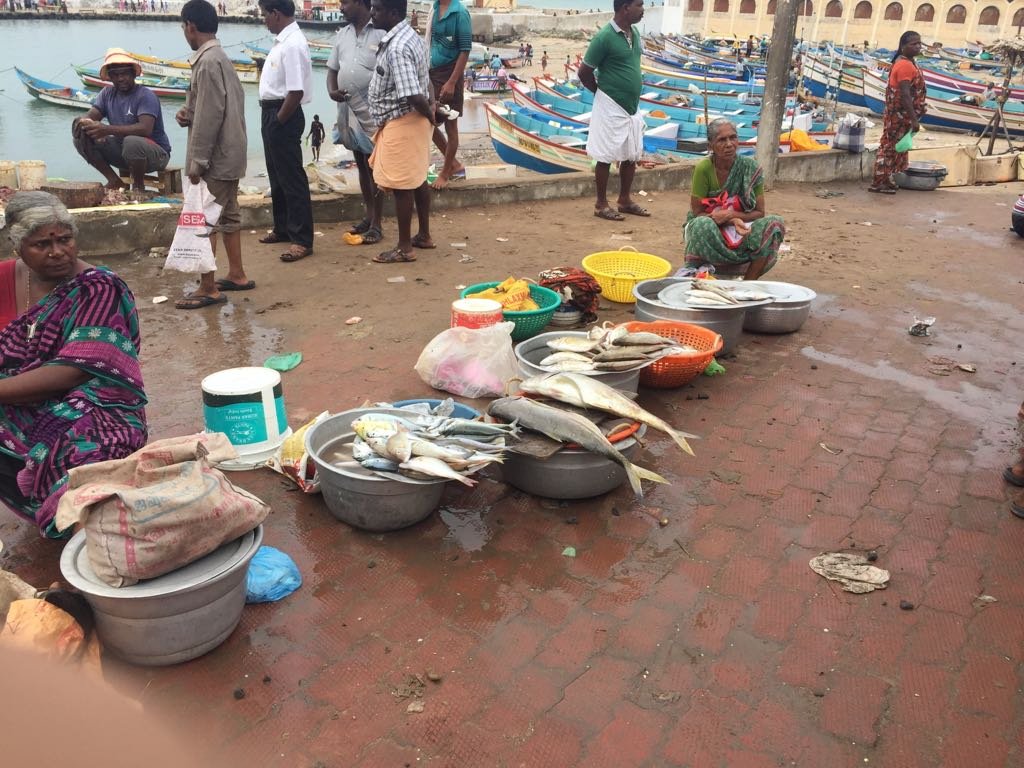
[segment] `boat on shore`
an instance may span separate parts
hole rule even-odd
[[[190,86],[189,81],[178,78],[165,78],[143,75],[136,78],[135,82],[148,88],[159,97],[174,99],[186,99]],[[113,84],[108,80],[101,78],[97,69],[78,66],[73,67],[78,76],[87,87],[95,89],[100,89]]]
[[[129,56],[139,63],[144,74],[162,77],[172,77],[187,80],[191,80],[191,65],[189,61],[163,59],[133,52],[128,52]],[[259,73],[255,61],[248,59],[246,61],[232,60],[232,65],[242,83],[259,83]]]
[[[36,78],[15,67],[15,74],[30,94],[41,101],[59,106],[82,110],[88,110],[93,106],[94,94],[53,83]]]

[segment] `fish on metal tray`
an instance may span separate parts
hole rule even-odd
[[[644,361],[648,359],[647,353],[638,351],[644,348],[636,347],[614,347],[603,351],[594,356],[593,363],[599,363],[628,360],[633,361]]]
[[[693,456],[693,452],[686,438],[695,438],[696,436],[675,429],[666,422],[627,398],[613,388],[590,377],[567,373],[530,377],[521,383],[521,389],[526,393],[543,395],[575,406],[593,408],[644,423],[669,435],[684,452]]]
[[[488,408],[488,413],[493,416],[518,423],[528,429],[538,432],[563,443],[573,443],[585,449],[614,461],[624,468],[631,486],[636,496],[643,497],[642,479],[663,483],[669,482],[656,473],[633,464],[614,447],[600,430],[590,421],[576,414],[522,397],[510,397],[494,400]]]
[[[562,362],[569,361],[590,362],[591,358],[589,355],[575,352],[566,352],[562,351],[553,353],[547,356],[540,361],[540,366],[547,366]]]
[[[469,487],[475,486],[477,481],[464,476],[440,459],[426,456],[415,456],[400,464],[400,468],[432,477],[450,480],[455,480]]]
[[[545,343],[549,348],[558,351],[584,353],[596,350],[600,345],[602,341],[582,337],[566,336],[549,340]]]
[[[653,333],[647,332],[631,332],[618,337],[611,343],[617,346],[661,346],[670,345],[674,343],[671,339],[667,339]]]

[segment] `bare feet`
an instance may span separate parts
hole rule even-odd
[[[431,187],[436,190],[441,190],[447,187],[450,182],[458,180],[465,179],[466,171],[463,165],[459,163],[456,169],[449,173],[442,169],[438,175],[436,180],[432,183]]]

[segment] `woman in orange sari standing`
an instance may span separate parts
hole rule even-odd
[[[920,130],[919,120],[926,112],[926,83],[914,60],[921,52],[922,44],[920,34],[907,30],[900,38],[897,52],[894,57],[887,84],[883,120],[883,131],[875,162],[873,181],[868,191],[884,194],[895,194],[897,187],[893,179],[895,173],[906,170],[908,163],[908,153],[896,151],[896,145],[909,130],[916,133]]]

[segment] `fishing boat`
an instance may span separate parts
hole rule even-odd
[[[190,85],[189,81],[178,78],[164,78],[142,75],[135,79],[136,84],[146,86],[158,96],[173,99],[186,99]],[[113,84],[109,81],[101,78],[97,69],[75,66],[74,68],[78,76],[87,87],[100,89]]]
[[[16,75],[31,95],[42,101],[60,106],[83,110],[87,110],[92,107],[95,96],[84,91],[45,81],[31,76],[19,69],[15,68]]]
[[[506,94],[510,92],[510,88],[511,82],[508,77],[500,78],[496,75],[487,74],[484,70],[470,70],[465,77],[465,90],[469,92],[480,94]]]
[[[129,56],[140,64],[144,74],[162,77],[172,77],[187,80],[191,79],[191,65],[189,61],[163,59],[133,52],[128,52]],[[259,83],[259,74],[255,63],[250,57],[243,61],[232,59],[231,62],[242,83]]]
[[[763,80],[755,80],[752,84],[742,80],[693,74],[670,70],[643,62],[641,66],[645,81],[649,79],[658,81],[658,86],[674,90],[689,91],[691,86],[703,91],[721,93],[737,94],[743,92],[748,92],[759,95],[763,94],[764,86]]]
[[[945,100],[929,94],[926,97],[927,113],[919,120],[925,126],[977,133],[981,133],[993,117],[995,110],[989,107],[967,104],[957,100]],[[868,108],[877,115],[882,115],[884,110],[886,81],[881,75],[868,71],[864,71],[864,98]],[[1024,112],[1004,110],[1000,131],[1004,127],[1012,137],[1024,137]]]
[[[255,61],[257,67],[262,66],[260,62],[265,61],[269,53],[269,48],[252,43],[247,43],[243,45],[243,49],[247,55]],[[316,48],[310,50],[311,63],[315,67],[326,67],[328,61],[331,53],[331,48]]]
[[[809,93],[819,99],[835,100],[839,103],[856,107],[865,108],[863,85],[863,68],[859,67],[842,66],[809,53],[804,55],[801,75],[804,88]]]

